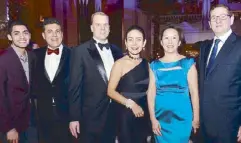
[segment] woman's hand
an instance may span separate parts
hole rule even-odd
[[[137,104],[133,101],[131,108],[132,112],[134,113],[135,117],[143,117],[144,116],[144,112],[142,108]]]
[[[159,122],[155,117],[152,121],[151,119],[152,125],[152,129],[154,134],[161,136],[162,135],[161,132],[161,127]]]
[[[195,119],[192,121],[192,125],[194,133],[197,133],[197,129],[199,128],[200,124],[199,120]]]

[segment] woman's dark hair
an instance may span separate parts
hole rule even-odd
[[[181,44],[178,48],[178,52],[181,53],[183,48],[183,45],[186,44],[185,38],[183,32],[184,31],[180,28],[170,25],[161,30],[159,37],[160,44],[163,37],[164,32],[168,29],[173,29],[177,31],[179,37],[179,41],[181,41]]]
[[[135,30],[140,31],[138,32],[142,33],[143,39],[144,41],[146,39],[144,29],[141,27],[137,25],[134,25],[130,26],[127,30],[125,34],[125,40],[127,40],[127,36],[130,31]]]

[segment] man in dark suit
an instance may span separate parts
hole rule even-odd
[[[0,142],[6,143],[8,142],[18,143],[16,142],[25,143],[37,143],[37,133],[36,128],[33,122],[34,115],[32,114],[34,111],[33,101],[31,97],[32,79],[32,73],[35,61],[34,54],[25,50],[25,49],[29,43],[31,36],[30,32],[25,24],[19,21],[14,21],[9,25],[8,36],[7,34],[8,39],[12,42],[9,48],[5,49],[0,56]]]
[[[241,140],[241,70],[241,38],[231,31],[231,26],[234,21],[234,17],[227,6],[223,5],[217,5],[212,7],[210,11],[210,19],[209,24],[215,35],[213,40],[207,40],[200,43],[200,57],[199,61],[200,75],[199,74],[200,80],[200,101],[201,127],[203,131],[205,143],[234,143]]]
[[[46,42],[47,46],[37,49],[34,52],[37,58],[35,73],[34,84],[34,93],[37,99],[38,123],[40,135],[40,142],[47,143],[70,143],[71,134],[70,134],[68,126],[69,121],[68,106],[68,102],[67,98],[68,94],[68,85],[69,67],[69,63],[70,49],[62,44],[63,36],[62,28],[60,23],[57,19],[51,18],[47,18],[43,23],[43,30],[42,35]]]
[[[70,128],[72,135],[77,138],[80,132],[80,143],[115,143],[115,132],[114,117],[113,108],[110,100],[107,95],[107,86],[110,73],[114,61],[123,56],[119,48],[111,44],[109,44],[107,38],[109,34],[109,18],[105,13],[101,12],[93,13],[91,20],[92,23],[90,28],[93,34],[93,38],[85,43],[73,49],[71,53],[70,72],[69,105],[70,103]]]

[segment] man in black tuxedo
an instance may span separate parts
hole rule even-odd
[[[199,77],[200,93],[200,107],[201,129],[203,130],[205,143],[234,143],[241,140],[241,38],[231,31],[231,26],[234,21],[234,17],[227,6],[223,5],[217,5],[210,9],[210,19],[209,24],[215,35],[213,39],[204,41],[200,43],[200,54],[199,65],[200,73]]]
[[[36,55],[37,59],[34,82],[34,93],[36,97],[37,101],[38,124],[40,135],[40,142],[47,143],[70,143],[71,135],[68,128],[69,119],[68,108],[68,102],[67,98],[68,94],[68,85],[69,67],[69,63],[70,49],[62,44],[63,36],[62,28],[60,23],[57,19],[51,18],[47,18],[43,23],[43,30],[42,35],[46,42],[47,46],[37,49],[34,51]]]
[[[93,38],[85,43],[79,46],[74,48],[71,53],[70,68],[70,81],[69,94],[70,116],[71,121],[69,126],[73,136],[78,137],[78,134],[80,134],[80,143],[115,143],[115,135],[114,114],[112,105],[110,100],[107,95],[107,86],[110,73],[113,64],[115,60],[119,59],[122,55],[121,49],[113,45],[108,43],[107,37],[108,37],[110,31],[109,26],[109,18],[105,13],[101,12],[93,13],[91,20],[92,23],[90,27],[93,34]]]
[[[25,24],[19,21],[13,21],[9,26],[7,38],[11,41],[11,45],[6,49],[1,52],[0,57],[0,142],[5,143],[9,142],[14,143],[37,143],[37,132],[34,120],[34,116],[35,108],[33,98],[31,97],[32,85],[33,69],[35,65],[35,59],[34,54],[26,50],[26,48],[29,43],[31,36],[30,32]]]

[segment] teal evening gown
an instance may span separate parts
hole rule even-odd
[[[161,132],[162,136],[155,135],[155,139],[156,143],[188,143],[192,128],[192,110],[191,101],[189,95],[189,90],[187,76],[189,70],[191,66],[195,63],[193,58],[184,58],[174,62],[163,62],[159,60],[156,60],[151,63],[151,68],[154,74],[155,78],[156,89],[155,108],[155,115],[161,126]]]

